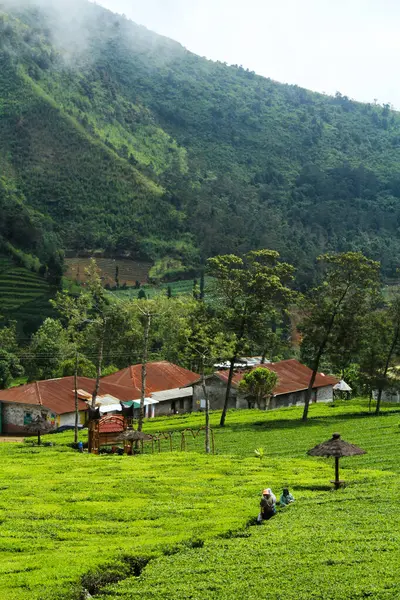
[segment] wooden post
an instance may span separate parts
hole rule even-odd
[[[339,489],[340,485],[339,474],[339,457],[335,457],[335,489]]]

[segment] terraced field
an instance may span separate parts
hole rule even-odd
[[[181,295],[191,295],[193,291],[194,282],[194,279],[184,280],[168,283],[164,283],[157,286],[146,285],[141,288],[149,299],[161,294],[167,294],[169,286],[171,290],[171,296],[174,297]],[[126,299],[137,298],[139,290],[132,288],[124,290],[122,289],[111,292],[118,297]],[[205,289],[207,293],[207,287],[210,283],[212,278],[207,277],[205,281]]]
[[[138,280],[141,284],[146,284],[152,264],[149,262],[124,259],[96,258],[96,262],[101,274],[104,284],[115,285],[116,268],[118,265],[119,273],[119,281],[120,285],[134,286]],[[65,277],[81,283],[85,282],[85,270],[90,264],[90,258],[69,258],[65,259],[67,269]]]
[[[20,328],[26,333],[29,333],[37,328],[45,318],[53,313],[49,300],[54,294],[52,289],[43,277],[22,267],[17,266],[10,258],[4,257],[0,257],[0,314],[2,319],[15,319],[20,324]]]

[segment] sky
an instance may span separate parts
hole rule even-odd
[[[296,84],[317,91],[333,94],[338,91],[359,101],[389,103],[400,110],[400,87],[396,81],[400,55],[400,0],[96,0],[98,4],[120,13],[156,32],[176,40],[195,53],[211,59],[241,65],[260,74],[281,82]]]

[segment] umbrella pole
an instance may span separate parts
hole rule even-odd
[[[339,474],[339,457],[335,457],[335,489],[339,489],[340,485]]]

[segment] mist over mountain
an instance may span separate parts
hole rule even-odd
[[[156,260],[169,256],[181,265],[197,265],[215,253],[242,252],[259,247],[275,248],[298,268],[298,284],[305,285],[313,278],[315,256],[327,250],[362,249],[368,256],[382,261],[386,275],[394,276],[400,257],[400,117],[388,106],[355,103],[344,96],[329,97],[262,78],[247,70],[199,58],[178,44],[84,0],[53,2],[49,0],[0,0],[0,210],[9,217],[0,226],[2,243],[35,255],[47,266],[62,249],[72,252],[101,249],[111,255],[128,254]]]

